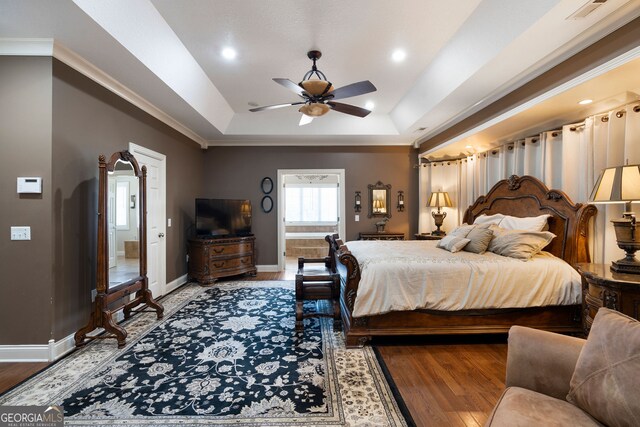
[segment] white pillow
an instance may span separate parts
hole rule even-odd
[[[436,247],[441,248],[453,253],[457,252],[463,249],[470,241],[470,239],[465,238],[453,235],[449,235],[444,237],[437,243]]]
[[[504,219],[505,215],[501,214],[496,214],[494,215],[481,215],[475,218],[473,225],[474,224],[494,224],[499,225],[502,220]]]
[[[543,231],[543,230],[547,224],[547,219],[552,215],[546,214],[534,217],[526,217],[522,218],[511,216],[506,215],[498,225],[502,228],[509,230],[520,230],[538,232]]]
[[[470,225],[464,224],[456,228],[447,235],[454,236],[456,236],[466,238],[467,236],[474,227],[475,229],[475,225]]]
[[[487,250],[496,254],[526,261],[530,259],[548,245],[555,236],[553,233],[546,231],[537,232],[533,231],[513,230],[508,230],[492,224],[491,229],[493,232],[493,238],[490,243]]]

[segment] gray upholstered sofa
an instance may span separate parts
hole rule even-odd
[[[485,426],[497,427],[504,426],[640,426],[640,322],[612,310],[600,309],[587,340],[523,327],[513,326],[509,333],[506,384],[507,388],[499,400]]]

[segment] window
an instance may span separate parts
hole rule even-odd
[[[116,228],[122,230],[129,230],[129,181],[116,181]]]
[[[289,223],[337,223],[338,219],[338,190],[336,186],[310,186],[288,185],[285,188],[285,221]]]

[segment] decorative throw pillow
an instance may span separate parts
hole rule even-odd
[[[547,225],[547,219],[552,215],[546,214],[534,217],[525,217],[523,218],[511,216],[505,216],[499,224],[499,226],[508,230],[518,230],[533,231],[537,232],[542,231]]]
[[[487,250],[487,248],[491,241],[493,236],[493,231],[489,228],[484,228],[479,226],[474,228],[465,236],[471,241],[464,247],[464,251],[482,254]]]
[[[504,215],[502,214],[496,214],[492,215],[481,215],[475,218],[473,225],[474,224],[486,224],[484,223],[492,224],[496,224],[496,225],[500,223],[504,217]]]
[[[448,250],[450,252],[454,253],[459,251],[468,244],[470,240],[466,238],[458,236],[453,235],[449,235],[444,237],[437,243],[436,247]]]
[[[450,237],[451,236],[466,237],[469,233],[475,226],[476,225],[470,225],[464,224],[460,226],[449,232]]]
[[[638,376],[640,372],[640,322],[616,311],[600,307],[595,318],[587,340],[580,354],[570,384],[570,388],[567,400],[587,412],[599,421],[609,426],[623,426],[640,425],[640,400],[638,396]]]
[[[556,236],[552,233],[547,231],[533,232],[534,231],[508,230],[494,225],[489,228],[493,231],[494,236],[489,245],[487,250],[497,254],[527,261],[542,250]]]

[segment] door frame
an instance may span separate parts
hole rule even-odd
[[[284,201],[284,193],[283,188],[285,175],[304,174],[323,174],[338,175],[339,179],[338,191],[339,209],[339,213],[338,230],[340,237],[346,236],[346,208],[345,204],[346,196],[345,169],[278,169],[277,172],[277,224],[277,247],[278,271],[284,271],[285,267],[285,257],[286,239],[284,223],[284,214],[285,210]]]
[[[166,242],[167,238],[166,191],[166,155],[157,152],[134,143],[129,142],[129,150],[135,157],[144,156],[151,158],[160,162],[160,175],[159,179],[160,189],[160,211],[158,212],[159,218],[159,229],[161,233],[164,233],[165,237],[159,239],[158,264],[158,295],[154,295],[155,298],[166,294],[167,279],[166,276]],[[147,247],[147,254],[150,253]],[[145,162],[138,161],[140,164]]]

